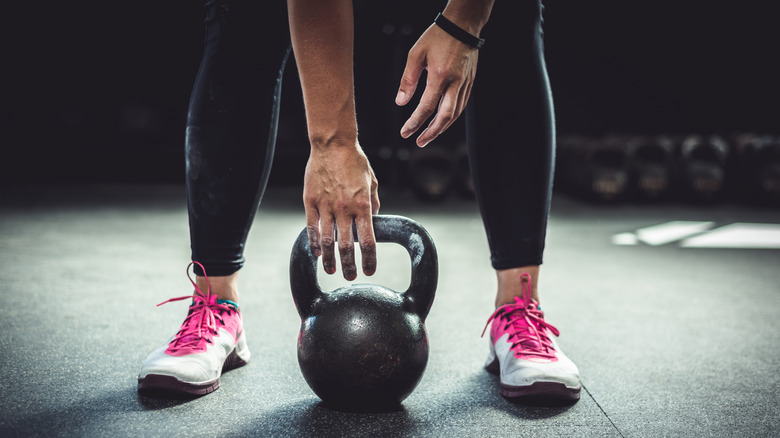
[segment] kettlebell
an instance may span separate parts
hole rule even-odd
[[[434,299],[438,276],[437,254],[432,238],[420,224],[403,216],[380,215],[372,217],[376,242],[394,242],[406,248],[411,258],[411,279],[409,288],[403,294],[376,284],[352,284],[327,292],[322,291],[317,280],[317,259],[311,252],[306,229],[302,230],[293,247],[290,264],[290,281],[293,298],[302,321],[297,344],[298,361],[305,380],[313,391],[326,405],[347,410],[383,409],[397,407],[415,388],[421,379],[427,363],[429,348],[424,322]]]

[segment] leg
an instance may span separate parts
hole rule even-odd
[[[247,363],[250,355],[237,302],[236,274],[243,264],[244,243],[269,176],[275,142],[282,74],[289,51],[289,40],[284,2],[254,2],[250,0],[207,0],[206,5],[206,45],[189,106],[186,135],[186,181],[192,252],[196,275],[194,295],[169,300],[191,300],[188,313],[179,331],[170,342],[151,353],[144,362],[138,377],[139,392],[171,391],[192,395],[208,394],[219,387],[221,372]],[[208,288],[205,274],[214,275]]]
[[[471,167],[478,199],[491,250],[491,261],[498,274],[499,286],[496,305],[511,303],[513,297],[519,293],[519,276],[524,272],[530,272],[535,289],[544,248],[546,227],[551,194],[554,158],[554,122],[551,92],[544,61],[541,25],[541,4],[531,1],[496,5],[483,34],[489,43],[481,49],[477,81],[467,113],[467,131]],[[517,68],[507,68],[506,57],[512,57]],[[487,84],[499,84],[491,88]]]
[[[284,2],[224,1],[207,1],[206,46],[191,98],[186,131],[186,154],[187,192],[192,254],[192,259],[201,262],[210,276],[212,289],[219,298],[237,302],[236,274],[244,262],[243,251],[247,235],[270,174],[276,135],[282,74],[289,51],[289,35]],[[202,290],[206,290],[203,272],[196,266],[197,283]]]
[[[567,400],[578,400],[581,387],[577,368],[560,350],[553,336],[559,331],[546,321],[539,305],[538,278],[543,252],[552,189],[555,139],[552,98],[543,55],[542,4],[538,1],[497,3],[483,34],[487,42],[481,52],[478,76],[472,100],[467,109],[467,136],[472,171],[478,200],[490,246],[492,264],[497,273],[498,289],[495,302],[497,309],[491,316],[491,343],[487,369],[500,374],[501,392],[506,397],[537,397]],[[506,57],[512,57],[517,68],[507,68]]]

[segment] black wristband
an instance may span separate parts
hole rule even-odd
[[[453,37],[467,45],[479,50],[483,45],[485,41],[484,39],[477,37],[464,30],[448,19],[439,13],[434,21],[439,27]]]

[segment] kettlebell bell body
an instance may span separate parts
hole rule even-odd
[[[421,379],[428,361],[428,342],[424,322],[434,298],[438,273],[436,250],[428,233],[416,222],[402,216],[374,216],[373,221],[377,242],[395,242],[405,247],[410,254],[412,265],[411,285],[407,291],[400,293],[376,284],[356,284],[343,287],[330,292],[323,292],[317,282],[317,260],[310,251],[306,229],[301,232],[292,251],[290,268],[291,288],[294,300],[302,321],[297,344],[298,361],[304,378],[313,391],[328,405],[349,410],[361,410],[396,406],[411,394]]]

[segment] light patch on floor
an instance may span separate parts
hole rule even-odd
[[[714,226],[714,222],[704,221],[673,221],[640,229],[636,231],[636,235],[639,240],[646,244],[654,246],[667,244],[705,231]]]
[[[665,245],[674,242],[681,241],[679,246],[686,248],[731,248],[754,249],[780,249],[780,224],[754,223],[736,223],[713,229],[715,223],[710,221],[672,221],[657,225],[642,228],[633,233],[629,232],[619,233],[611,236],[611,242],[616,245],[626,246],[637,245],[641,243],[653,246]]]
[[[680,246],[688,248],[746,248],[769,249],[780,249],[780,224],[740,223],[735,223],[730,225],[724,226],[707,233],[684,240]]]
[[[637,236],[633,233],[621,233],[612,236],[611,240],[613,244],[626,246],[633,245],[637,245],[639,242]]]

